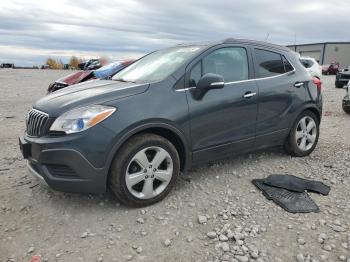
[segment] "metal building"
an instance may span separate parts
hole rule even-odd
[[[303,44],[299,45],[288,45],[289,48],[299,53],[303,56],[307,56],[315,58],[321,65],[328,64],[334,62],[338,62],[341,68],[350,66],[350,42],[326,42],[322,43]]]

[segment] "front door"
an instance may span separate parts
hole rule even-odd
[[[226,46],[210,51],[202,56],[200,60],[190,66],[187,73],[186,80],[190,90],[186,90],[188,99],[191,127],[191,133],[193,156],[193,162],[199,162],[219,158],[225,155],[231,154],[235,151],[240,152],[252,149],[254,145],[256,120],[257,114],[257,100],[258,92],[256,84],[254,80],[249,80],[251,75],[249,71],[250,56],[246,48],[238,46]],[[225,84],[222,89],[218,89],[210,90],[199,100],[193,95],[196,91],[195,87],[201,77],[207,73],[213,73],[223,76]]]

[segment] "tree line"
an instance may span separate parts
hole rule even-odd
[[[65,68],[65,64],[63,63],[61,59],[48,58],[46,61],[46,65],[47,65],[49,69],[63,69]],[[82,59],[75,56],[71,56],[68,64],[70,69],[76,69],[80,68],[77,66],[84,61]]]

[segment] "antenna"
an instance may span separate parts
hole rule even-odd
[[[270,34],[269,31],[266,35],[265,40],[266,42],[268,39]]]

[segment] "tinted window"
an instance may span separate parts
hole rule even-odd
[[[281,55],[280,54],[264,50],[256,49],[255,50],[255,56],[257,61],[258,67],[258,77],[267,77],[285,73],[285,70]]]
[[[285,72],[289,72],[294,70],[293,66],[291,65],[287,59],[283,56],[282,56],[285,69]]]
[[[311,60],[305,59],[300,59],[301,63],[303,64],[305,68],[309,68],[313,66],[312,65],[315,63]]]
[[[198,62],[192,69],[190,75],[189,83],[189,87],[194,87],[196,86],[198,82],[201,77],[202,73],[201,68],[201,62]]]
[[[210,73],[218,74],[223,76],[225,82],[230,82],[244,80],[248,79],[248,67],[247,54],[245,49],[240,47],[229,47],[227,48],[222,48],[214,51],[208,55],[203,59],[203,74]]]
[[[300,59],[300,61],[305,68],[308,68],[309,66],[308,61],[304,59]]]

